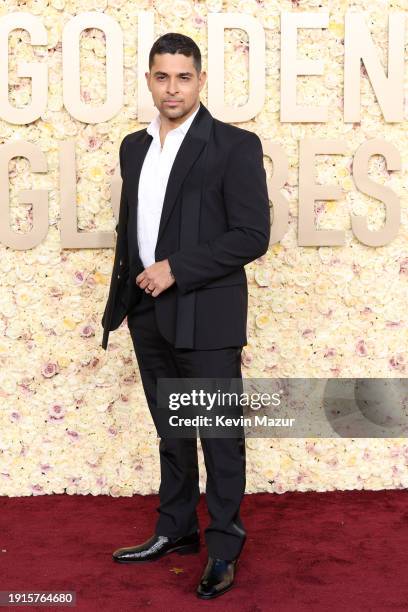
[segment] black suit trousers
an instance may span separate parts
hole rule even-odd
[[[241,358],[242,346],[209,350],[177,349],[160,334],[156,324],[153,297],[144,291],[139,303],[133,303],[128,313],[128,326],[132,339],[147,403],[155,424],[157,407],[156,389],[157,379],[161,377],[174,378],[180,377],[185,378],[241,378]],[[205,531],[205,539],[209,556],[224,559],[232,559],[239,555],[247,536],[239,512],[246,485],[246,465],[245,438],[218,438],[200,437],[207,475],[206,488],[206,501],[211,520]],[[156,535],[164,535],[174,538],[190,534],[199,528],[196,507],[200,499],[197,438],[161,438],[159,444],[161,479],[159,491],[158,519],[155,530]]]

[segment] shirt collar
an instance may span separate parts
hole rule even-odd
[[[200,108],[201,104],[200,103],[195,112],[191,115],[181,124],[177,127],[169,131],[171,132],[182,133],[180,134],[185,135]],[[154,137],[159,137],[159,133],[161,121],[160,118],[160,113],[158,113],[150,123],[147,128],[147,132]]]

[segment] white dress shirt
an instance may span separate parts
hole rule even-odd
[[[176,128],[169,131],[165,137],[163,148],[161,146],[159,131],[161,122],[159,113],[147,127],[147,132],[152,135],[153,139],[144,160],[139,179],[138,194],[137,225],[137,238],[140,257],[145,268],[155,262],[155,251],[164,198],[169,176],[175,157],[186,134],[200,107],[200,105],[195,112]]]

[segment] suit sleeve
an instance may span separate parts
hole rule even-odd
[[[123,164],[124,140],[123,138],[120,148],[119,152],[120,164],[120,170],[122,178],[122,183],[120,199],[119,214],[119,219],[121,219],[121,216],[127,214],[127,200],[123,170],[124,165]],[[109,292],[109,297],[102,317],[101,324],[104,328],[108,308],[113,286],[112,277]],[[114,269],[115,267],[115,261],[117,261],[118,246],[117,237],[116,238]],[[118,233],[119,221],[115,228],[116,235]]]
[[[125,193],[124,178],[123,167],[124,169],[124,160],[123,160],[126,136],[125,136],[122,141],[120,145],[119,151],[120,171],[121,176],[122,178],[122,182],[120,202],[120,207],[119,214],[121,213],[120,212],[124,207],[126,195]],[[118,232],[119,222],[118,222],[115,228],[115,232],[117,233]]]
[[[270,215],[265,168],[264,170],[262,143],[256,133],[246,132],[245,136],[232,148],[227,161],[223,184],[224,203],[226,208],[229,229],[215,238],[195,246],[179,250],[168,256],[169,263],[179,289],[182,294],[199,288],[211,281],[228,274],[261,256],[268,250],[270,235]]]

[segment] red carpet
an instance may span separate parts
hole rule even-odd
[[[157,514],[155,510],[159,499],[155,496],[138,496],[122,498],[60,495],[13,498],[3,497],[1,515],[0,590],[51,591],[71,590],[77,593],[76,608],[53,607],[54,610],[111,611],[119,612],[143,609],[174,612],[184,608],[189,611],[203,610],[259,612],[280,611],[379,611],[408,609],[408,490],[386,490],[381,491],[344,491],[246,495],[242,507],[242,518],[248,532],[248,539],[241,557],[234,587],[231,591],[212,601],[199,601],[194,592],[207,557],[205,545],[199,555],[183,556],[172,554],[155,562],[136,565],[120,565],[111,561],[111,553],[115,548],[141,543],[152,534]],[[199,512],[202,533],[208,522],[205,500],[202,495]],[[37,606],[23,609],[42,610],[51,608]]]

